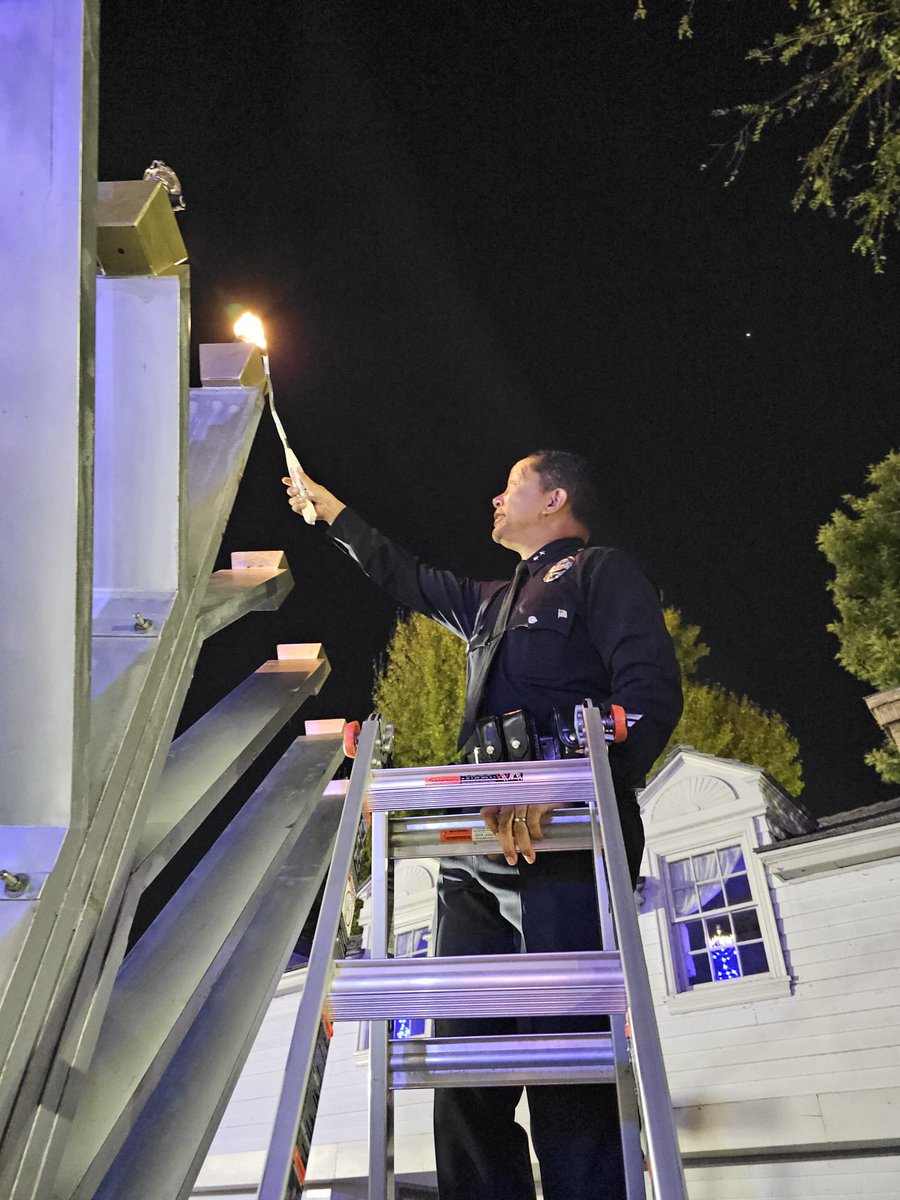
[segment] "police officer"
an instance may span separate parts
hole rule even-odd
[[[655,589],[628,556],[621,551],[587,544],[597,504],[585,460],[564,451],[537,451],[513,465],[505,490],[493,499],[493,540],[520,556],[513,581],[478,582],[426,566],[365,522],[322,486],[304,476],[309,495],[331,538],[400,603],[440,622],[467,642],[466,712],[459,740],[462,753],[486,752],[485,740],[503,755],[502,716],[520,709],[534,758],[556,756],[555,713],[569,713],[587,697],[643,715],[624,743],[611,747],[610,758],[632,879],[636,878],[645,841],[634,791],[667,741],[682,709],[680,674]],[[508,805],[482,810],[485,822],[499,837],[502,856],[445,859],[438,882],[437,955],[595,950],[602,948],[590,852],[537,854],[548,805]],[[521,1088],[437,1089],[434,1110],[436,1159],[441,1200],[533,1200],[535,1194],[525,1132],[513,1119]],[[625,1188],[614,1084],[528,1088],[531,1129],[545,1200],[624,1200]],[[437,1023],[438,1036],[589,1030],[608,1027],[605,1017],[445,1020]],[[286,479],[291,507],[301,511],[297,489]]]

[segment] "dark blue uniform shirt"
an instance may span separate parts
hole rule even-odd
[[[643,716],[623,743],[611,749],[611,763],[619,786],[638,787],[673,731],[682,709],[680,672],[655,589],[634,562],[620,550],[585,545],[577,538],[550,542],[527,561],[528,571],[486,681],[480,678],[479,667],[510,581],[476,581],[425,565],[365,522],[350,509],[344,509],[328,530],[330,535],[359,565],[365,573],[403,605],[437,620],[467,642],[467,692],[482,694],[481,713],[499,714],[523,707],[533,715],[540,733],[548,733],[552,708],[570,709],[588,697],[598,703],[614,703]],[[472,734],[471,722],[460,731],[460,746]]]

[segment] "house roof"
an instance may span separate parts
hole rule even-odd
[[[816,829],[812,832],[799,836],[791,836],[769,850],[837,837],[841,835],[889,825],[900,822],[900,797],[894,799],[847,810],[819,818]]]
[[[900,796],[889,800],[845,810],[816,818],[795,798],[788,796],[780,784],[762,768],[737,760],[727,759],[697,750],[689,745],[674,746],[652,778],[681,754],[744,769],[756,770],[768,783],[777,795],[770,797],[767,814],[778,846],[795,845],[834,837],[847,833],[889,825],[900,821]]]
[[[764,792],[767,801],[766,816],[771,832],[777,841],[804,836],[817,828],[817,820],[800,801],[789,795],[778,781],[762,768],[752,764],[722,757],[700,751],[689,745],[675,745],[648,782],[648,788],[658,779],[665,769],[679,757],[705,760],[711,763],[724,764],[744,772],[756,772],[765,785]]]

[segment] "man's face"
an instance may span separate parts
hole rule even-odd
[[[494,519],[492,536],[494,541],[510,549],[520,550],[533,546],[538,549],[543,531],[541,514],[547,502],[548,493],[544,489],[539,475],[533,468],[533,459],[522,459],[512,467],[505,491],[493,499]]]

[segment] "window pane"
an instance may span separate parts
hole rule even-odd
[[[750,975],[765,972],[769,970],[765,948],[762,942],[757,942],[740,946],[740,956],[744,975]]]
[[[693,951],[705,949],[706,943],[703,926],[703,922],[699,920],[693,920],[685,923],[684,927],[687,933],[689,947]]]
[[[727,879],[725,885],[725,890],[728,903],[732,905],[746,902],[752,899],[751,891],[747,874],[739,874]]]
[[[709,918],[705,921],[708,942],[712,943],[713,939],[725,937],[728,938],[733,936],[733,931],[728,913],[724,913],[714,918]]]
[[[741,973],[737,950],[733,943],[729,942],[710,949],[710,956],[714,977],[718,981],[722,981],[739,978]]]
[[[695,886],[691,885],[692,886],[673,889],[673,898],[676,914],[681,917],[696,912],[700,909]]]
[[[413,945],[411,951],[411,956],[423,956],[427,955],[428,945],[428,938],[430,930],[426,927],[415,930],[413,937]]]
[[[733,927],[738,942],[748,941],[761,938],[761,931],[756,910],[751,908],[732,914]]]
[[[740,846],[731,846],[718,851],[721,870],[722,875],[726,877],[731,874],[746,871],[743,852]]]
[[[693,985],[712,982],[712,974],[709,959],[706,953],[698,953],[691,956],[691,962],[689,966],[689,982]]]
[[[402,1040],[410,1038],[423,1036],[425,1031],[425,1020],[421,1018],[412,1019],[408,1018],[397,1018],[392,1023],[391,1036],[396,1039]]]
[[[669,870],[670,878],[673,888],[685,885],[693,881],[690,858],[669,863]]]
[[[694,876],[698,883],[702,881],[714,880],[718,875],[718,868],[715,851],[709,853],[693,857]]]
[[[412,934],[409,930],[405,932],[398,932],[395,937],[395,957],[399,958],[409,956],[411,948]]]
[[[700,885],[700,893],[702,904],[702,911],[707,912],[725,907],[725,900],[720,882]]]

